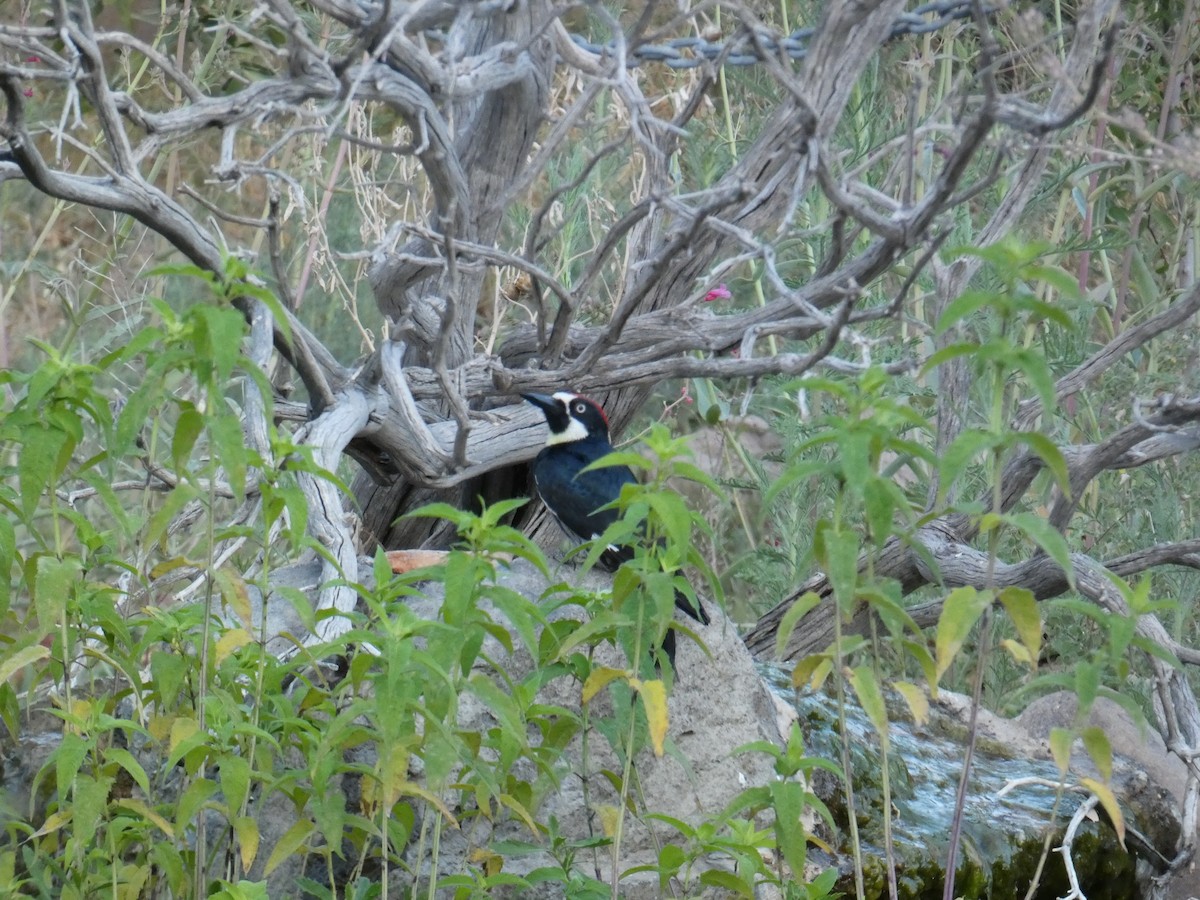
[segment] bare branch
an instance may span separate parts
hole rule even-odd
[[[1200,310],[1200,282],[1196,282],[1186,294],[1161,313],[1136,326],[1124,330],[1072,371],[1058,380],[1055,385],[1055,398],[1060,402],[1091,384],[1120,358],[1141,347],[1154,338],[1183,324]],[[1014,418],[1014,427],[1019,430],[1027,430],[1042,411],[1041,401],[1037,398],[1029,398],[1021,402]]]

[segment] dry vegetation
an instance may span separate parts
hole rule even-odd
[[[455,532],[444,521],[398,517],[436,499],[464,509],[529,493],[523,466],[542,443],[541,421],[516,395],[569,387],[599,395],[620,431],[665,383],[667,412],[680,427],[721,429],[736,505],[713,511],[708,560],[727,585],[755,593],[738,615],[763,614],[746,640],[757,653],[831,667],[833,639],[868,633],[880,610],[854,583],[889,583],[888,603],[929,587],[910,629],[937,624],[948,590],[1027,590],[1040,600],[1071,590],[1115,614],[1128,615],[1130,596],[1107,578],[1199,565],[1190,456],[1200,444],[1198,139],[1196,134],[1197,4],[1051,4],[1043,11],[945,2],[906,20],[904,3],[644,3],[617,15],[596,4],[315,1],[183,5],[181,16],[132,0],[108,5],[95,22],[86,5],[57,0],[8,6],[0,23],[0,366],[29,374],[55,351],[84,364],[108,357],[96,388],[116,405],[116,433],[140,436],[111,463],[143,518],[169,512],[150,549],[133,528],[116,541],[130,595],[166,598],[210,583],[196,552],[260,572],[253,548],[272,539],[235,534],[210,543],[190,528],[204,508],[224,526],[250,523],[265,489],[256,479],[298,446],[323,470],[348,472],[349,497],[315,469],[296,475],[308,515],[276,526],[306,533],[326,554],[322,608],[351,611],[363,550],[447,546]],[[170,372],[152,403],[144,382],[149,353],[119,353],[157,313],[146,298],[163,297],[178,314],[213,299],[153,267],[183,261],[225,280],[234,258],[256,271],[217,291],[253,325],[245,356],[268,374],[213,397],[193,374]],[[1200,661],[1194,628],[1143,615],[1137,633],[1170,652],[1150,661],[1153,704],[1172,749],[1192,767],[1180,864],[1192,852],[1200,787],[1200,715],[1183,667]],[[253,464],[205,472],[209,504],[159,501],[187,476],[172,441],[189,409],[234,402]],[[674,70],[653,52],[676,36],[711,40],[716,58]],[[778,41],[809,20],[815,28],[802,59],[781,54]],[[769,464],[738,440],[738,429],[773,431]],[[1133,528],[1131,508],[1155,508],[1163,493],[1174,497],[1155,525]],[[837,441],[817,440],[822,416],[841,417]],[[26,522],[17,536],[26,555],[45,538]],[[830,572],[833,538],[850,533],[839,571]],[[324,617],[318,636],[333,639],[349,620]],[[21,402],[26,381],[6,382],[7,406]],[[825,544],[811,539],[818,521],[836,521]],[[755,66],[724,65],[732,53],[757,57]],[[134,428],[120,406],[152,417]],[[538,514],[523,512],[517,524],[536,532]],[[11,449],[13,484],[26,478]]]

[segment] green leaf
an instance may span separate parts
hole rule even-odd
[[[647,471],[652,468],[651,462],[641,455],[633,451],[613,451],[588,465],[582,471],[586,472],[616,466],[626,466],[636,471],[640,470]]]
[[[60,796],[65,796],[78,774],[81,766],[90,748],[87,741],[77,733],[67,731],[63,736],[62,740],[53,757],[55,765],[56,788]]]
[[[157,827],[167,839],[174,839],[174,830],[165,818],[143,801],[135,798],[117,799],[113,804],[114,808],[125,811]]]
[[[893,520],[897,509],[902,509],[908,505],[903,493],[892,480],[869,474],[862,491],[863,501],[863,509],[869,531],[869,537],[874,544],[881,545],[891,533],[893,528]]]
[[[151,418],[151,408],[161,400],[166,389],[167,373],[185,358],[179,350],[163,352],[150,360],[141,382],[133,392],[126,397],[116,423],[114,445],[109,450],[116,456],[124,455],[132,448],[139,433]]]
[[[163,650],[153,650],[150,657],[151,680],[155,688],[160,704],[165,708],[172,708],[180,692],[188,666],[188,660],[181,655]]]
[[[172,439],[172,458],[176,467],[182,470],[186,468],[186,464],[198,437],[204,429],[204,417],[190,404],[180,413]]]
[[[11,582],[10,577],[13,565],[18,561],[15,530],[11,520],[8,515],[0,513],[0,618],[9,609]],[[0,677],[0,682],[6,680]]]
[[[247,325],[244,316],[233,308],[208,305],[200,305],[195,308],[195,312],[204,325],[202,342],[196,348],[199,353],[207,355],[214,365],[215,385],[224,385],[229,381],[241,355],[242,341],[246,333]]]
[[[17,463],[22,509],[26,518],[31,517],[43,492],[52,489],[55,476],[56,463],[66,441],[66,434],[56,428],[31,425],[21,431],[21,450]]]
[[[895,583],[881,582],[878,589],[867,588],[859,590],[859,598],[876,612],[891,634],[898,637],[906,631],[919,634],[921,630],[909,613],[901,604],[898,595],[898,587]]]
[[[980,310],[1003,302],[1003,298],[996,294],[984,291],[971,290],[963,293],[948,304],[939,317],[934,330],[935,336],[942,334],[954,325],[964,320]]]
[[[219,760],[219,778],[228,816],[231,820],[235,818],[248,796],[251,772],[249,762],[241,756],[225,755]]]
[[[729,499],[718,482],[709,474],[697,466],[682,460],[676,460],[673,464],[672,478],[682,478],[701,485],[711,493],[715,499],[722,501]]]
[[[829,578],[841,615],[848,615],[854,608],[858,578],[858,558],[859,544],[856,533],[834,525],[823,519],[818,525],[814,538],[814,553]]]
[[[143,274],[144,278],[156,278],[166,276],[180,276],[195,277],[214,287],[217,283],[216,276],[210,271],[199,267],[193,264],[164,264],[153,268]]]
[[[308,819],[301,819],[291,826],[272,850],[265,865],[263,873],[267,877],[286,860],[297,854],[305,844],[309,835],[314,831],[314,823]]]
[[[860,495],[874,474],[871,462],[871,446],[872,436],[863,429],[852,427],[839,433],[837,461],[843,476],[844,488],[851,496]]]
[[[183,507],[197,496],[197,491],[189,482],[181,481],[173,490],[166,494],[165,500],[151,516],[141,534],[139,544],[143,549],[155,546],[164,535],[170,524]]]
[[[731,872],[716,868],[703,871],[698,879],[703,886],[718,888],[733,896],[739,897],[745,900],[753,900],[754,892],[752,884]]]
[[[798,688],[806,685],[813,691],[819,690],[832,670],[832,657],[828,654],[812,654],[799,661],[792,671],[792,686]]]
[[[1015,435],[1016,440],[1028,445],[1031,451],[1040,458],[1050,472],[1060,490],[1069,494],[1070,490],[1070,484],[1069,473],[1065,459],[1057,445],[1045,435],[1038,432],[1021,432]]]
[[[1049,367],[1041,350],[1013,349],[1008,354],[1009,363],[1024,373],[1039,395],[1045,410],[1052,410],[1055,406],[1055,384]]]
[[[1174,668],[1181,669],[1182,664],[1178,657],[1165,647],[1154,640],[1136,634],[1131,638],[1130,645],[1161,660]]]
[[[792,780],[771,782],[770,789],[775,815],[775,831],[777,844],[792,873],[804,873],[807,860],[807,836],[802,819],[805,808],[806,791],[800,782]]]
[[[61,622],[65,614],[72,587],[81,575],[81,563],[77,558],[57,559],[52,556],[44,555],[37,558],[34,588],[34,599],[40,624],[47,629],[55,626]]]
[[[448,520],[461,528],[466,526],[472,518],[471,513],[447,503],[441,502],[434,502],[421,507],[406,514],[406,517],[417,518],[440,518]]]
[[[969,464],[982,453],[990,451],[1002,443],[1002,438],[994,433],[977,429],[965,429],[946,449],[942,456],[940,470],[941,474],[938,503],[944,503],[946,495],[953,484],[963,473]]]
[[[1092,708],[1100,686],[1102,673],[1098,665],[1086,660],[1081,660],[1076,663],[1074,671],[1074,691],[1078,699],[1077,719],[1085,719]]]
[[[926,678],[926,682],[932,696],[936,699],[937,693],[937,683],[939,676],[934,659],[925,643],[921,641],[907,639],[902,641],[902,645],[909,656],[916,660]]]
[[[197,817],[206,802],[218,792],[218,785],[209,779],[201,778],[191,782],[183,792],[176,808],[175,831],[177,837],[181,837],[196,825]]]
[[[782,658],[793,631],[800,620],[821,602],[821,596],[810,590],[795,600],[782,616],[776,632],[776,656]]]
[[[144,769],[134,756],[126,749],[119,747],[110,747],[105,750],[105,758],[115,763],[125,770],[143,792],[149,793],[150,785],[148,776]]]
[[[112,787],[113,779],[109,777],[96,778],[82,773],[76,777],[74,791],[72,791],[74,832],[73,837],[84,847],[90,846],[107,809],[107,799]]]
[[[246,476],[248,465],[248,457],[244,434],[238,417],[223,406],[222,400],[222,408],[209,415],[207,423],[212,446],[211,451],[226,471],[229,484],[239,501],[243,499],[246,486]]]
[[[169,751],[165,764],[168,768],[175,765],[186,757],[191,752],[210,743],[210,735],[206,730],[200,729],[195,719],[188,717],[180,717],[173,720],[169,740]],[[213,789],[217,788],[214,783]]]
[[[1029,279],[1045,283],[1064,297],[1071,300],[1076,300],[1080,297],[1078,281],[1075,276],[1060,266],[1045,264],[1032,264],[1024,268],[1023,274]],[[1069,328],[1073,325],[1069,318],[1063,312],[1061,320],[1056,318],[1063,327]]]
[[[886,742],[889,734],[887,712],[883,696],[873,671],[869,666],[861,665],[850,670],[849,677],[850,683],[865,713],[882,740]]]

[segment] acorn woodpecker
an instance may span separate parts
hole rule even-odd
[[[620,516],[620,510],[608,506],[618,498],[624,485],[636,482],[635,476],[627,466],[619,465],[583,471],[588,466],[612,451],[607,417],[600,406],[588,398],[572,392],[562,391],[552,395],[522,394],[524,399],[542,410],[550,429],[546,444],[533,463],[533,475],[538,494],[564,531],[581,541],[599,538]],[[600,557],[601,564],[610,571],[634,557],[634,547],[609,545]],[[676,589],[675,606],[706,626],[711,620],[698,600],[694,601]],[[663,648],[673,665],[674,659],[674,631],[668,630],[664,638]]]

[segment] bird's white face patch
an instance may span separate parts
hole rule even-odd
[[[562,403],[568,414],[568,425],[562,432],[550,432],[547,441],[547,445],[554,445],[582,440],[588,437],[588,428],[580,419],[576,418],[575,411],[572,404],[577,400],[578,395],[568,392],[557,392],[551,396]]]

